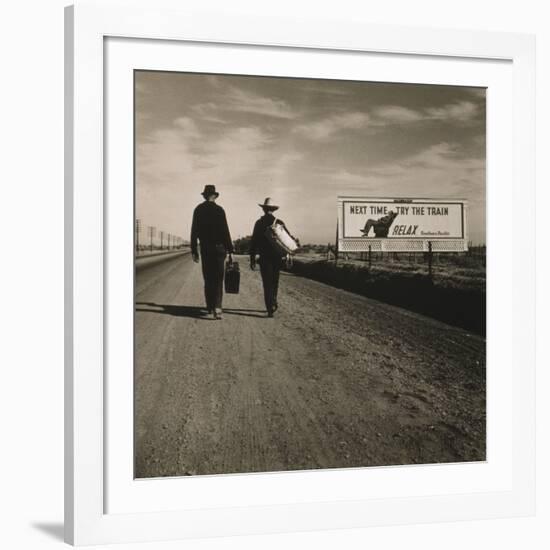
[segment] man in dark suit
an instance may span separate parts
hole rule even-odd
[[[222,306],[225,259],[227,252],[232,261],[233,246],[224,209],[215,202],[218,196],[214,185],[206,185],[202,194],[205,200],[194,209],[191,232],[191,249],[193,260],[198,264],[199,258],[197,242],[200,241],[200,256],[204,281],[204,290],[207,310],[217,319],[222,319]]]
[[[278,299],[279,275],[283,262],[283,258],[280,252],[274,247],[266,236],[266,231],[275,221],[283,226],[288,231],[283,221],[274,217],[272,213],[280,207],[273,204],[269,197],[265,199],[264,203],[258,205],[264,210],[264,215],[256,221],[253,231],[250,247],[250,266],[253,271],[256,266],[256,254],[259,254],[259,261],[264,293],[264,299],[268,317],[273,317],[275,312],[278,308]]]

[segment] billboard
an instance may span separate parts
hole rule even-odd
[[[402,198],[338,197],[338,249],[342,251],[361,252],[368,250],[379,251],[426,251],[430,249],[440,252],[454,252],[467,250],[467,237],[466,216],[467,204],[465,200]]]

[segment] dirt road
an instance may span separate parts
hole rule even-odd
[[[485,339],[416,314],[290,274],[281,274],[279,309],[274,319],[265,318],[259,271],[250,272],[244,258],[238,258],[242,273],[240,294],[224,296],[224,320],[218,321],[204,317],[201,269],[186,256],[138,272],[136,291],[136,477],[146,477],[485,460]]]

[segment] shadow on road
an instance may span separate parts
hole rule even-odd
[[[141,312],[157,313],[180,317],[186,317],[207,320],[211,319],[204,308],[193,306],[171,305],[151,303],[152,302],[137,302],[135,310]],[[229,315],[237,315],[253,317],[265,317],[264,310],[244,309],[224,308],[222,313]],[[147,306],[146,308],[139,306]]]
[[[224,308],[223,311],[224,314],[235,315],[239,315],[253,317],[260,317],[262,318],[266,316],[265,310],[242,309]]]

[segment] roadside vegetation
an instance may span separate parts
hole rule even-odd
[[[327,260],[327,254],[300,254],[295,257],[291,272],[362,295],[415,311],[485,336],[486,312],[486,282],[485,249],[480,247],[464,254],[434,254],[431,279],[428,270],[427,256],[420,254],[396,253],[372,254],[370,269],[365,255],[350,254],[343,258]]]

